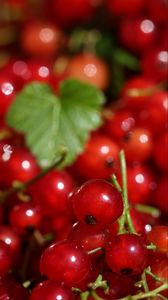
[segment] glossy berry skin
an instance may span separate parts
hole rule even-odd
[[[52,71],[51,72],[51,67],[50,63],[44,60],[37,60],[34,59],[27,61],[28,74],[26,80],[25,78],[25,83],[32,82],[32,81],[36,81],[40,82],[49,83],[51,79]]]
[[[31,228],[39,228],[41,220],[41,214],[39,209],[40,208],[35,206],[30,202],[24,203],[19,203],[12,207],[9,213],[9,221],[13,228],[18,229],[16,230],[20,233],[24,233],[25,230]]]
[[[134,234],[120,234],[115,237],[110,241],[108,243],[106,247],[106,260],[108,265],[112,270],[114,272],[124,275],[133,275],[140,274],[143,270],[145,266],[147,259],[147,251],[146,246],[143,239],[139,236]]]
[[[55,280],[58,282],[64,282],[68,286],[72,287],[78,282],[79,282],[83,279],[89,274],[91,267],[90,261],[89,257],[85,251],[75,243],[71,241],[67,240],[63,240],[63,241],[55,243],[48,247],[44,252],[41,257],[40,264],[40,271],[42,275],[46,275],[50,280]]]
[[[158,82],[167,80],[168,72],[168,52],[165,48],[153,47],[151,47],[153,48],[146,52],[142,59],[141,63],[142,71],[145,77],[155,80]]]
[[[129,200],[130,202],[135,204],[140,203],[149,204],[151,200],[156,189],[156,180],[153,175],[153,174],[148,166],[141,164],[142,165],[137,164],[137,165],[128,166],[127,169],[127,178],[128,194]]]
[[[138,127],[134,127],[130,132],[125,135],[121,141],[121,145],[122,147],[125,151],[126,158],[129,162],[134,161],[143,162],[147,160],[150,156],[152,152],[153,148],[153,141],[151,132],[147,129],[142,128]]]
[[[138,114],[137,121],[138,126],[143,126],[144,124],[149,128],[153,135],[154,136],[156,136],[166,129],[166,117],[168,113],[168,94],[165,90],[160,90],[151,95],[147,104],[141,109],[140,110]]]
[[[5,242],[10,248],[12,253],[13,253],[13,256],[19,254],[21,245],[21,241],[19,236],[18,235],[13,229],[13,228],[9,226],[1,225],[0,228],[0,240]]]
[[[154,82],[152,79],[148,79],[142,76],[138,76],[132,78],[125,83],[121,91],[121,96],[123,100],[123,101],[126,105],[128,107],[136,111],[137,114],[137,110],[138,112],[140,108],[144,108],[145,105],[149,102],[150,96],[152,96],[155,92],[156,87]]]
[[[4,241],[0,240],[0,277],[5,275],[10,269],[12,265],[11,249],[10,248]]]
[[[2,74],[0,77],[0,116],[1,118],[5,117],[5,115],[8,109],[14,98],[16,92],[15,90],[15,86],[13,82],[9,77],[7,74],[3,76]]]
[[[114,222],[118,219],[122,213],[123,209],[123,203],[121,195],[112,184],[100,179],[91,180],[84,183],[72,196],[72,200],[75,214],[80,221],[86,224],[105,226],[109,223]]]
[[[159,277],[161,281],[156,281],[155,279],[150,276],[147,277],[147,283],[149,287],[150,290],[158,288],[160,286],[165,283],[167,284],[168,280],[168,258],[166,257],[160,257],[154,258],[156,257],[151,257],[151,261],[149,261],[151,268],[152,273],[158,277]],[[164,297],[168,297],[168,289],[165,290],[160,293],[160,294],[166,296]],[[160,297],[159,300],[161,299]]]
[[[108,12],[115,16],[119,17],[123,17],[132,16],[139,14],[142,10],[145,5],[145,1],[143,0],[126,0],[128,1],[122,0],[107,0],[107,6]]]
[[[106,280],[107,280],[109,287],[109,294],[108,292],[109,298],[107,299],[113,299],[115,300],[133,293],[134,288],[134,284],[137,280],[137,277],[135,276],[126,276],[119,274],[114,273],[109,271],[106,271],[103,275],[103,279]]]
[[[124,135],[130,131],[134,126],[135,124],[135,120],[133,115],[131,111],[124,109],[123,110],[119,110],[115,112],[111,112],[111,116],[106,120],[104,125],[103,128],[108,135],[113,139],[115,138],[116,140],[117,141],[124,137]]]
[[[119,29],[119,36],[122,44],[127,48],[136,53],[142,54],[145,51],[155,43],[156,37],[156,28],[154,23],[152,20],[145,18],[136,18],[134,19],[124,19],[124,20],[120,22]],[[136,39],[136,44],[135,42]]]
[[[70,59],[69,63],[68,63],[66,71],[69,78],[75,78],[80,80],[86,83],[91,84],[99,88],[104,90],[107,86],[109,81],[109,72],[107,64],[100,58],[95,55],[96,54],[88,53],[82,53],[77,55],[76,55]]]
[[[166,254],[168,251],[168,226],[160,225],[161,226],[157,225],[159,226],[154,226],[147,234],[147,239],[148,243],[154,243],[152,244],[156,245],[156,250],[158,251]]]
[[[83,153],[78,157],[75,163],[75,170],[77,174],[79,174],[85,178],[89,179],[100,178],[107,179],[112,175],[110,174],[116,173],[116,171],[118,167],[118,154],[120,149],[117,143],[113,140],[107,136],[100,134],[96,134],[91,137],[86,146]]]
[[[12,144],[8,143],[3,143],[0,148],[0,163],[1,171],[3,174],[3,176],[0,176],[0,183],[6,187],[10,187],[12,185],[13,181],[17,181],[24,182],[28,181],[37,175],[39,171],[39,168],[34,157],[26,148],[22,147],[13,146]]]
[[[159,223],[159,219],[160,215],[158,213],[158,216],[155,216],[145,212],[146,213],[141,212],[136,209],[136,207],[131,207],[130,212],[130,213],[134,227],[137,233],[143,235],[148,234],[148,232],[150,232],[152,227],[157,225]]]
[[[31,295],[30,296],[30,300],[39,300],[43,299],[48,300],[46,299],[55,300],[72,300],[74,299],[74,295],[72,294],[71,290],[61,285],[54,281],[49,280],[38,284],[32,291]]]
[[[60,29],[56,26],[55,25],[48,22],[37,21],[33,21],[30,23],[26,24],[25,28],[22,30],[21,43],[23,50],[28,54],[35,57],[35,56],[40,57],[48,58],[52,57],[57,54],[59,50],[62,43],[63,37],[63,35]]]
[[[104,247],[105,239],[105,234],[104,230],[103,230],[97,226],[93,226],[82,224],[84,223],[77,222],[72,228],[72,229],[68,237],[70,239],[74,241],[80,245],[86,252],[90,251],[100,247],[102,248]],[[99,251],[98,251],[91,256],[96,257],[103,253],[102,252],[101,250]]]
[[[49,215],[51,216],[58,215],[66,211],[68,203],[68,197],[69,193],[73,190],[74,186],[74,183],[72,177],[65,171],[64,171],[55,170],[50,172],[30,187],[30,193],[32,197],[33,202],[41,206],[42,212],[45,215]]]
[[[44,59],[24,59],[14,58],[9,61],[9,62],[5,68],[5,72],[11,77],[15,85],[17,90],[19,90],[27,83],[32,81],[49,82],[51,78],[51,64]]]

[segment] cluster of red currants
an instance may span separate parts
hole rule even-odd
[[[168,139],[167,126],[168,94],[166,88],[166,81],[168,74],[168,63],[167,26],[168,4],[163,0],[58,0],[44,1],[7,0],[2,2],[2,15],[0,14],[0,199],[0,299],[7,300],[92,300],[120,299],[127,300],[150,299],[165,300],[168,296],[168,226],[167,222],[168,208],[168,184],[167,180],[168,168]],[[26,147],[24,137],[7,126],[5,119],[6,114],[16,95],[28,82],[39,81],[49,84],[56,95],[61,81],[72,77],[91,84],[104,91],[109,99],[102,111],[103,126],[92,133],[83,152],[77,158],[74,164],[64,170],[49,168],[42,171],[33,155]],[[115,75],[108,59],[97,55],[94,38],[101,40],[101,25],[116,39],[115,46],[125,49],[138,59],[140,70],[123,69],[127,78],[116,98],[111,100],[110,86]],[[77,29],[85,34],[80,45],[78,38],[73,41]],[[127,170],[125,170],[125,161],[122,148],[126,154]],[[106,49],[109,58],[113,49]],[[77,43],[82,50],[76,52]]]

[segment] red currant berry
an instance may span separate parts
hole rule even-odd
[[[33,155],[25,148],[23,148],[11,145],[8,143],[3,143],[0,148],[0,163],[1,171],[3,174],[3,176],[0,176],[0,180],[1,184],[7,187],[10,187],[14,181],[26,182],[27,181],[31,179],[37,175],[39,171],[39,168]]]
[[[93,226],[82,224],[84,223],[77,222],[72,228],[72,229],[69,235],[69,239],[70,239],[78,244],[87,252],[98,248],[103,248],[104,246],[105,238],[105,234],[103,230],[97,226],[95,227],[91,227]],[[93,252],[93,257],[96,257],[103,253],[102,252],[101,250],[94,253]]]
[[[150,202],[154,192],[155,192],[156,188],[156,181],[154,178],[153,174],[150,169],[147,166],[143,165],[135,165],[131,166],[128,166],[127,170],[128,194],[128,195],[130,202],[135,204],[138,203],[146,203],[146,204]]]
[[[74,299],[74,295],[72,294],[71,290],[66,288],[66,287],[59,285],[57,282],[48,280],[38,284],[32,291],[30,298],[30,300],[40,300],[44,299],[57,300],[72,300]]]
[[[41,219],[41,214],[39,208],[34,206],[32,203],[28,202],[29,203],[21,203],[17,204],[10,210],[9,215],[9,219],[10,223],[13,227],[13,228],[17,229],[19,233],[25,232],[24,231],[25,229],[34,228],[39,228]]]
[[[55,243],[48,247],[44,252],[41,257],[40,264],[40,271],[42,275],[46,275],[50,280],[55,280],[60,283],[63,282],[67,285],[71,287],[76,285],[75,284],[83,279],[87,276],[90,271],[91,266],[89,258],[86,252],[80,247],[76,245],[76,243],[66,240],[59,242]]]
[[[153,243],[157,248],[157,251],[164,253],[168,253],[168,226],[158,226],[160,225],[152,227],[152,230],[147,233],[147,240],[149,243]]]
[[[166,129],[166,118],[168,111],[168,93],[165,91],[157,91],[157,92],[153,94],[150,98],[148,103],[139,111],[137,118],[137,123],[140,127],[145,125],[148,129],[149,128],[153,135],[157,135],[161,133],[160,132]]]
[[[119,149],[120,149],[117,143],[107,136],[105,136],[101,134],[96,134],[98,135],[93,135],[89,141],[88,142],[83,153],[78,157],[76,162],[75,164],[75,168],[76,172],[85,178],[91,179],[94,178],[102,178],[107,179],[109,178],[111,174],[116,173],[116,171],[118,167],[118,157]]]
[[[101,89],[106,89],[109,81],[109,72],[108,67],[105,62],[94,54],[90,53],[83,53],[75,56],[70,60],[67,66],[66,73],[67,71],[67,76],[71,78],[75,78],[87,83],[91,84]]]
[[[151,95],[153,95],[156,89],[155,82],[151,79],[147,79],[141,76],[137,77],[135,77],[127,81],[125,85],[123,87],[121,93],[121,95],[125,104],[132,109],[140,111],[139,110],[139,108],[144,108],[144,107],[148,102]]]
[[[162,48],[155,47],[146,52],[142,60],[142,69],[144,76],[149,77],[147,78],[152,79],[160,82],[161,81],[167,81],[168,73],[168,52],[166,49]]]
[[[154,23],[152,20],[145,18],[137,18],[135,19],[124,19],[121,23],[120,21],[119,32],[120,40],[125,47],[137,53],[141,54],[154,44],[156,39],[156,28]],[[136,39],[136,43],[134,42]]]
[[[17,233],[13,230],[13,228],[9,226],[1,225],[0,228],[0,240],[5,242],[5,244],[9,245],[12,253],[13,251],[13,257],[15,254],[15,256],[20,252],[21,242],[20,238]]]
[[[113,273],[109,271],[106,271],[103,275],[103,279],[106,280],[107,280],[109,287],[109,293],[108,291],[109,298],[107,299],[113,299],[115,300],[123,297],[133,293],[134,287],[135,282],[137,281],[137,277],[133,276],[126,276],[119,274]]]
[[[111,117],[107,120],[106,120],[103,128],[108,135],[112,138],[115,138],[117,141],[124,137],[126,133],[127,133],[134,127],[135,121],[133,115],[130,111],[125,109],[126,110],[119,110],[114,113],[112,113]]]
[[[47,22],[38,21],[33,21],[33,22],[26,24],[25,28],[22,29],[21,43],[23,50],[27,53],[34,56],[41,57],[45,57],[49,58],[52,56],[57,55],[58,52],[63,41],[63,34],[58,27],[52,24]]]
[[[151,155],[153,148],[153,141],[151,132],[147,129],[142,128],[134,127],[131,131],[126,134],[121,141],[121,145],[122,147],[125,151],[126,157],[129,162],[136,161],[142,162],[147,160]]]
[[[114,272],[119,273],[123,275],[131,275],[140,274],[143,270],[146,264],[147,256],[147,249],[145,244],[143,240],[140,236],[133,234],[120,234],[115,237],[110,241],[108,241],[108,243],[106,247],[106,259],[107,263],[109,266],[113,271]]]
[[[98,179],[96,180],[91,180],[83,184],[72,196],[74,211],[78,219],[82,222],[86,224],[96,224],[101,226],[105,226],[109,223],[114,222],[119,218],[122,213],[123,209],[123,203],[121,195],[116,189],[113,185],[103,180]]]
[[[61,171],[55,170],[48,173],[42,178],[35,183],[35,184],[30,187],[30,193],[32,197],[33,202],[41,206],[42,212],[45,215],[58,215],[66,211],[68,203],[68,197],[69,193],[73,190],[74,186],[74,183],[72,177],[65,171]]]
[[[153,274],[157,276],[160,280],[156,280],[150,276],[147,277],[147,283],[149,287],[150,290],[156,289],[157,288],[163,284],[167,284],[168,280],[168,261],[167,257],[163,257],[155,258],[155,257],[150,260],[152,260],[150,264],[151,270]],[[166,297],[168,297],[168,289],[164,290],[165,291],[160,292],[160,294]],[[159,296],[159,300],[161,299]]]

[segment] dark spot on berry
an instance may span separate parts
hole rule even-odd
[[[86,214],[85,219],[86,224],[91,225],[96,225],[97,224],[97,220],[91,215],[87,215]]]
[[[106,167],[110,168],[114,167],[114,161],[112,157],[109,157],[107,158],[105,164],[106,162]]]
[[[122,142],[129,142],[131,138],[132,133],[130,132],[127,133],[127,134],[123,136],[122,140],[124,141]]]
[[[131,275],[132,273],[132,269],[130,268],[124,268],[120,270],[120,273],[124,275]]]

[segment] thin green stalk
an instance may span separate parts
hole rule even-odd
[[[122,189],[119,183],[115,174],[113,174],[111,178],[111,181],[112,183],[118,191],[118,192],[122,194]]]
[[[119,233],[123,233],[125,230],[125,225],[127,224],[129,232],[132,233],[136,234],[136,231],[133,224],[130,214],[129,203],[128,199],[127,184],[127,177],[126,164],[125,155],[123,150],[121,150],[119,156],[120,154],[121,177],[122,175],[122,194],[124,206],[123,213],[119,221]]]
[[[141,279],[142,277],[142,283],[145,293],[148,293],[149,291],[149,289],[146,278],[146,269],[142,274]],[[150,300],[148,297],[147,300]]]
[[[99,247],[97,248],[96,248],[87,252],[89,256],[90,255],[93,254],[104,249],[105,248]]]
[[[160,292],[165,290],[168,289],[168,284],[164,284],[159,287],[151,291],[147,292],[142,292],[136,295],[124,297],[125,298],[121,298],[118,300],[135,300],[144,299],[157,296]]]
[[[87,300],[90,294],[90,293],[91,292],[87,291],[80,294],[80,296],[81,300]]]
[[[149,214],[152,216],[157,218],[158,217],[162,214],[161,213],[159,209],[155,207],[147,205],[141,204],[137,204],[135,207],[137,211],[144,213]]]
[[[104,300],[104,298],[101,298],[101,297],[97,295],[96,291],[91,291],[91,296],[96,300]]]
[[[106,280],[103,280],[103,276],[100,274],[95,281],[96,282],[93,282],[89,283],[88,288],[89,286],[89,289],[93,290],[91,291],[98,289],[96,288],[101,288],[105,291],[107,292],[109,288]]]

